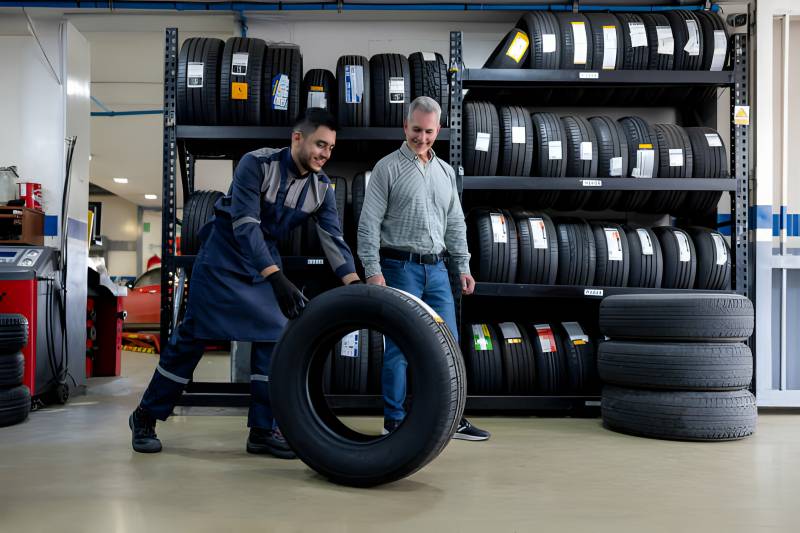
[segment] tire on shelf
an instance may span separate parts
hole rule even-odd
[[[619,70],[623,68],[624,57],[623,34],[623,28],[619,20],[613,13],[587,13],[586,16],[590,23],[593,43],[593,68],[597,70]]]
[[[352,181],[351,202],[351,206],[353,217],[353,221],[357,231],[366,191],[371,175],[371,171],[368,170],[355,175]]]
[[[323,69],[311,69],[303,77],[300,101],[301,108],[305,110],[312,107],[316,107],[326,109],[337,117],[338,92],[338,88],[335,75],[331,71]]]
[[[262,100],[262,123],[269,126],[289,126],[293,124],[300,112],[301,88],[303,77],[303,57],[298,47],[272,45],[267,48],[265,56],[263,86],[265,96]]]
[[[339,126],[344,127],[364,127],[371,126],[371,83],[369,62],[366,57],[355,55],[343,55],[337,61],[336,75],[338,99],[337,104]]]
[[[638,14],[628,13],[616,13],[615,15],[623,29],[621,42],[623,43],[623,63],[620,69],[631,70],[646,70],[648,66],[650,54],[650,47],[645,22]]]
[[[24,373],[24,355],[19,352],[13,355],[0,355],[0,389],[15,387],[22,384]]]
[[[366,394],[368,385],[369,365],[369,330],[361,329],[345,335],[336,345],[333,351],[332,374],[332,393],[337,394]]]
[[[513,395],[529,395],[534,393],[536,386],[534,377],[535,371],[535,365],[533,349],[529,338],[523,327],[513,322],[502,322],[497,327],[503,363],[503,373],[505,377],[505,385],[504,392]]]
[[[430,97],[439,103],[442,111],[440,123],[442,127],[449,127],[450,97],[447,64],[441,54],[430,52],[416,52],[409,55],[408,60],[411,76],[411,100],[424,95]]]
[[[673,124],[657,124],[653,126],[657,136],[659,149],[659,161],[658,178],[691,178],[693,168],[691,143],[687,134],[681,127]],[[686,195],[686,191],[675,190],[671,191],[654,191],[644,208],[648,213],[670,213],[681,208]]]
[[[538,69],[549,69],[554,70],[560,68],[561,58],[561,41],[560,28],[557,18],[552,13],[544,11],[534,11],[524,14],[518,21],[516,27],[522,29],[528,36],[530,40],[530,49],[527,68]]]
[[[528,334],[530,338],[530,343],[533,350],[535,366],[536,392],[543,394],[555,394],[561,392],[564,388],[565,381],[564,354],[564,348],[559,338],[553,328],[554,324],[546,322],[534,322],[530,323]]]
[[[709,229],[697,227],[684,228],[692,240],[697,254],[697,274],[695,282],[695,289],[712,290],[729,290],[731,285],[731,253],[730,248],[723,235],[718,232]]]
[[[225,195],[222,192],[210,190],[194,191],[184,205],[182,220],[180,250],[182,255],[195,255],[199,252],[201,243],[200,236],[201,228],[214,217],[214,206],[217,201]]]
[[[629,153],[625,133],[622,127],[618,122],[607,116],[597,116],[589,119],[597,140],[598,162],[597,176],[602,177],[619,177],[628,175]],[[609,209],[620,201],[624,191],[595,191],[584,206],[585,210],[604,210]]]
[[[699,11],[695,13],[699,21],[703,38],[703,57],[700,69],[718,71],[724,70],[728,67],[730,55],[729,36],[725,24],[719,14],[705,11]]]
[[[616,295],[607,297],[601,302],[599,320],[601,333],[615,340],[637,339],[676,342],[686,341],[741,342],[752,336],[754,325],[753,304],[744,296],[733,294],[688,293],[684,294],[654,294]]]
[[[691,238],[684,230],[668,226],[652,228],[660,243],[663,256],[664,268],[662,283],[662,288],[683,289],[693,289],[695,281],[697,268],[697,254]]]
[[[18,386],[6,389],[0,389],[0,427],[4,427],[14,425],[22,422],[26,420],[31,410],[31,398],[29,390],[26,385],[18,385]]]
[[[677,343],[619,341],[606,341],[598,348],[598,372],[604,383],[626,387],[650,389],[717,391],[725,390],[739,390],[749,388],[753,374],[753,360],[750,348],[744,343]]]
[[[558,285],[568,285],[589,286],[594,284],[596,265],[596,248],[592,229],[585,220],[573,218],[555,219],[558,238],[559,253],[558,270]]]
[[[652,229],[630,224],[624,226],[630,254],[630,265],[628,282],[627,286],[632,287],[655,288],[661,288],[663,276],[663,257],[659,239]]]
[[[659,164],[659,152],[657,138],[655,131],[646,121],[639,117],[624,117],[618,121],[622,126],[625,133],[626,142],[628,147],[629,171],[626,177],[637,178],[656,177]],[[623,194],[620,199],[612,208],[619,211],[636,211],[641,209],[645,206],[651,195],[651,191],[634,191]],[[652,152],[652,171],[649,172],[650,155],[648,151]]]
[[[664,14],[671,24],[675,47],[675,54],[673,64],[674,70],[701,70],[704,54],[704,38],[700,21],[698,17],[693,11],[684,10],[664,11]]]
[[[515,220],[518,237],[518,262],[516,276],[516,282],[526,284],[541,284],[552,285],[556,283],[558,272],[558,239],[555,225],[549,216],[540,212],[516,211],[512,214]]]
[[[591,224],[596,247],[596,267],[594,284],[598,286],[615,287],[625,287],[628,283],[630,264],[630,255],[628,241],[624,229],[618,224],[605,222]]]
[[[464,328],[466,334],[462,336],[465,348],[464,355],[468,378],[468,389],[471,394],[500,394],[504,391],[505,381],[503,370],[503,362],[499,334],[493,325],[486,323],[474,323]]]
[[[409,63],[406,57],[400,54],[390,54],[376,54],[370,59],[371,95],[372,102],[371,125],[383,127],[401,127],[406,116],[411,98],[411,76]]]
[[[19,352],[23,347],[27,345],[29,338],[29,323],[26,317],[20,314],[0,314],[0,356],[9,355],[13,355]]]
[[[554,113],[533,113],[531,117],[534,135],[534,151],[531,175],[535,177],[566,177],[567,161],[566,131],[558,115]],[[560,191],[534,191],[524,195],[526,207],[540,209],[545,209],[553,206],[558,199]]]
[[[220,74],[220,123],[228,125],[261,125],[262,97],[265,93],[262,87],[264,62],[266,51],[266,44],[262,39],[232,37],[227,40],[223,50]],[[237,64],[233,65],[234,58]]]
[[[565,387],[564,391],[573,394],[599,394],[601,386],[597,371],[596,346],[578,322],[560,322],[554,324],[556,334],[561,340],[561,344],[564,349],[563,359],[566,372]]]
[[[530,49],[530,41],[527,33],[517,28],[514,28],[506,34],[502,41],[498,44],[484,64],[482,68],[489,69],[506,69],[525,68],[527,65],[527,61]]]
[[[724,179],[729,178],[728,161],[726,149],[718,132],[712,128],[700,127],[684,128],[691,142],[693,157],[693,165],[692,174],[693,178],[718,179]],[[722,195],[722,191],[692,191],[687,194],[679,213],[696,216],[709,213],[716,208]]]
[[[369,346],[368,350],[369,358],[369,370],[367,391],[369,394],[382,395],[382,379],[383,357],[385,347],[385,343],[383,335],[379,331],[369,330]]]
[[[500,149],[500,122],[495,106],[488,102],[465,102],[464,107],[464,129],[463,162],[465,176],[496,176]]]
[[[178,62],[176,94],[176,111],[178,124],[217,125],[219,121],[220,82],[221,61],[225,44],[222,40],[211,38],[188,38],[181,47]]]
[[[598,151],[597,140],[592,125],[585,119],[578,116],[568,115],[561,118],[566,135],[566,155],[567,159],[566,172],[568,177],[593,178],[597,177],[598,157]],[[555,204],[555,208],[564,211],[581,209],[591,198],[592,191],[562,191]]]
[[[505,176],[530,176],[533,153],[534,141],[533,128],[529,114],[525,108],[517,106],[503,106],[498,109],[501,128],[501,135],[499,167],[499,174]]]
[[[593,57],[594,46],[593,37],[590,21],[583,14],[560,12],[554,14],[558,21],[561,39],[561,59],[560,68],[570,70],[590,70],[594,68]],[[576,41],[575,35],[579,36]]]
[[[477,281],[501,283],[514,283],[516,276],[518,247],[516,229],[513,217],[506,210],[486,209],[480,208],[472,211],[468,218],[468,235],[469,249],[472,250],[471,269]]]
[[[394,481],[412,474],[434,459],[449,442],[461,419],[466,399],[465,369],[458,345],[440,317],[414,297],[390,288],[357,284],[327,291],[313,299],[299,318],[291,321],[283,332],[273,354],[271,396],[276,419],[285,437],[301,460],[323,476],[335,483],[352,486],[366,487]],[[326,355],[332,344],[354,324],[363,325],[381,331],[392,338],[405,355],[413,381],[409,395],[412,400],[403,423],[388,436],[361,434],[346,426],[331,410],[319,385]]]
[[[644,22],[647,35],[648,44],[649,51],[648,70],[673,70],[675,50],[675,44],[669,19],[662,14],[658,13],[641,13],[639,15]],[[659,40],[659,32],[664,38]]]
[[[717,441],[741,439],[755,432],[757,417],[755,398],[749,391],[701,392],[650,391],[607,386],[603,390],[601,410],[604,426],[612,430],[639,436],[662,439],[698,441]]]

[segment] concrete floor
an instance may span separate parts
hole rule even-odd
[[[0,531],[35,532],[316,531],[329,533],[371,531],[476,531],[496,533],[508,531],[675,532],[796,531],[800,520],[800,416],[781,414],[762,415],[756,435],[744,441],[714,444],[668,442],[630,437],[603,430],[598,419],[476,418],[472,421],[494,433],[487,443],[453,442],[436,461],[407,480],[370,490],[343,488],[326,482],[301,463],[245,454],[246,420],[237,416],[175,417],[157,429],[166,446],[160,455],[140,455],[131,451],[127,419],[155,365],[155,356],[124,352],[123,378],[91,380],[88,396],[74,398],[67,406],[37,411],[22,425],[0,429]],[[213,366],[213,357],[203,363]]]

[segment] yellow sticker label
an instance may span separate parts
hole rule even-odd
[[[653,145],[651,144],[639,144],[639,149],[653,149]]]
[[[735,106],[734,113],[734,125],[750,125],[750,106]]]
[[[482,324],[484,325],[481,325],[484,337],[488,339],[489,337],[490,339],[490,334],[488,328],[486,324]]]
[[[526,34],[520,31],[518,31],[513,40],[506,53],[507,56],[515,60],[518,64],[522,59],[529,46],[529,40]]]
[[[244,82],[231,82],[231,98],[234,100],[248,100],[248,84]]]
[[[324,92],[324,88],[321,86],[310,86],[309,89],[310,91],[315,92]]]
[[[613,25],[605,25],[601,27],[604,29],[615,29],[617,28]]]
[[[583,345],[587,344],[587,342],[581,339],[577,339],[573,341],[573,344],[577,346],[578,345]]]
[[[507,343],[510,344],[520,344],[522,343],[522,339],[520,338],[514,338],[510,339],[507,339]]]

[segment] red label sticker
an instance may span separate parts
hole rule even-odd
[[[557,352],[557,347],[554,335],[549,324],[534,325],[537,332],[541,348],[544,353],[548,353]]]

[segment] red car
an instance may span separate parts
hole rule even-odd
[[[159,352],[160,344],[159,334],[161,295],[160,291],[161,279],[160,267],[158,266],[147,271],[128,286],[128,293],[123,302],[123,309],[128,313],[123,325],[123,341],[124,349],[134,351],[153,353]]]

